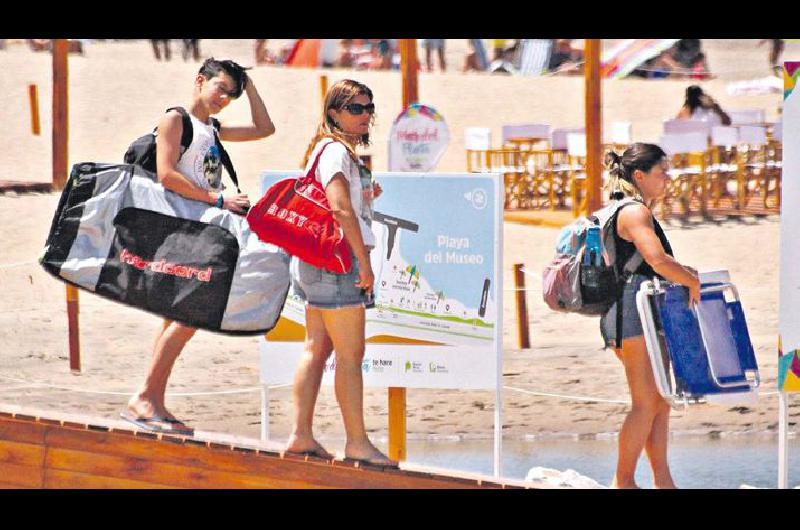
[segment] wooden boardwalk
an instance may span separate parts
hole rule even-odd
[[[206,488],[227,489],[250,488],[438,488],[474,489],[479,488],[531,488],[529,483],[507,480],[498,481],[482,475],[445,471],[403,464],[399,470],[348,462],[284,454],[275,444],[211,433],[198,432],[192,437],[156,434],[138,430],[127,422],[53,413],[43,416],[40,412],[3,405],[0,409],[0,488]]]

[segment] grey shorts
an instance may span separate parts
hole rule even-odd
[[[622,297],[622,338],[620,343],[625,339],[644,335],[643,329],[636,304],[636,295],[641,285],[644,281],[653,280],[650,277],[639,274],[634,274],[625,285]],[[617,328],[617,302],[615,302],[607,312],[601,317],[600,324],[601,334],[603,337],[606,347],[615,347]]]
[[[325,309],[333,309],[356,306],[364,306],[366,301],[366,294],[359,288],[354,285],[358,278],[359,268],[357,259],[353,256],[353,264],[349,273],[343,274],[332,273],[308,264],[300,260],[296,257],[292,257],[290,265],[293,292],[309,306]]]

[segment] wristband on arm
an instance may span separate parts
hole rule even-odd
[[[216,202],[216,207],[218,208],[222,208],[224,202],[224,198],[222,193],[219,193]]]

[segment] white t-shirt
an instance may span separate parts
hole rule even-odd
[[[191,180],[199,187],[206,190],[222,190],[222,184],[221,180],[222,170],[221,156],[215,140],[213,125],[204,123],[190,114],[193,130],[192,142],[189,147],[181,156],[176,167],[179,172]]]
[[[352,207],[358,218],[362,236],[365,245],[371,248],[375,246],[375,237],[370,227],[373,215],[372,204],[373,191],[370,173],[364,170],[359,171],[359,165],[353,161],[344,145],[329,138],[322,138],[315,147],[311,154],[304,172],[308,172],[313,164],[320,149],[327,144],[333,142],[324,149],[315,173],[315,177],[325,189],[336,173],[341,172],[348,182]]]

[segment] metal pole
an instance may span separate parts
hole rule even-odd
[[[788,489],[788,412],[787,397],[785,392],[778,391],[779,405],[778,411],[779,415],[779,448],[778,479],[778,489]]]
[[[585,111],[586,119],[585,123],[586,133],[586,208],[583,212],[584,215],[589,215],[601,207],[602,161],[602,104],[600,70],[600,57],[601,41],[597,39],[585,39]]]
[[[503,288],[495,288],[497,306],[496,316],[495,349],[497,357],[496,362],[497,371],[496,375],[494,429],[494,477],[499,478],[501,473],[502,455],[502,434],[503,418],[502,414],[503,402],[502,396],[503,386],[503,349],[502,345],[503,313]],[[502,260],[503,238],[503,206],[501,200],[496,200],[495,209],[495,253],[498,257],[495,263],[495,271],[496,285],[502,286]],[[500,183],[496,182],[496,192],[500,191]]]
[[[265,441],[269,440],[269,389],[267,385],[262,385],[261,394],[261,440]]]

